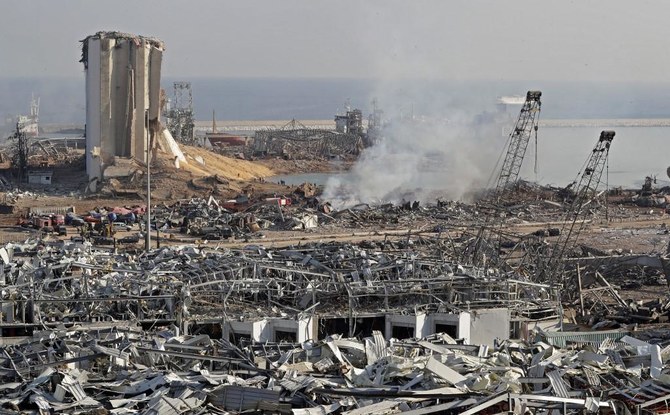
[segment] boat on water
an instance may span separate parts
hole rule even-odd
[[[40,101],[39,96],[36,100],[34,95],[31,100],[30,109],[30,115],[19,115],[17,118],[17,124],[19,132],[24,133],[28,136],[35,137],[39,134],[39,105]]]
[[[230,146],[242,146],[246,145],[246,137],[241,135],[235,134],[231,134],[223,132],[218,132],[217,129],[215,115],[214,110],[212,113],[212,132],[205,132],[205,146],[214,148]]]

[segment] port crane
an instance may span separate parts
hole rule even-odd
[[[584,168],[580,173],[574,183],[574,197],[565,214],[561,231],[551,250],[548,255],[539,257],[540,266],[536,275],[538,282],[558,283],[565,282],[563,260],[566,255],[576,244],[578,238],[585,225],[587,209],[597,195],[597,189],[608,159],[609,150],[615,135],[615,131],[602,131],[599,138],[588,159]]]
[[[510,134],[506,147],[504,160],[495,182],[495,186],[484,199],[484,204],[493,204],[493,211],[487,214],[484,223],[478,233],[472,254],[472,261],[476,264],[483,262],[480,258],[486,228],[490,226],[495,213],[495,207],[501,204],[503,196],[518,179],[520,171],[530,139],[534,132],[536,140],[541,106],[541,100],[542,92],[537,90],[531,90],[527,92],[525,100],[520,110],[518,118],[514,127]]]
[[[514,128],[511,132],[509,138],[505,156],[502,166],[496,181],[496,185],[490,199],[493,203],[498,203],[503,195],[511,184],[515,183],[518,179],[519,174],[531,136],[534,131],[536,139],[538,129],[539,117],[541,109],[541,91],[528,91],[525,100]]]

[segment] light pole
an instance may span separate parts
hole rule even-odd
[[[146,144],[147,158],[146,156],[147,172],[147,204],[145,212],[146,218],[145,250],[145,251],[149,251],[151,247],[150,236],[151,225],[150,221],[151,209],[150,166],[151,156],[150,142],[149,125],[149,119],[148,108],[145,112],[145,124]]]

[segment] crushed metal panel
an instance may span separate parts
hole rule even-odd
[[[568,386],[563,379],[559,371],[551,371],[546,373],[546,375],[549,379],[553,389],[556,394],[560,397],[565,398],[569,398],[570,396],[568,389]]]
[[[650,348],[651,360],[651,364],[650,375],[653,379],[657,379],[661,377],[663,366],[663,360],[661,356],[661,350],[659,345],[651,345]]]
[[[67,374],[63,374],[63,378],[61,382],[62,387],[73,395],[76,401],[81,401],[86,400],[87,396],[81,384],[76,380]]]
[[[279,403],[279,392],[271,390],[231,385],[226,385],[210,393],[210,399],[211,403],[228,411],[244,411],[257,409],[260,402],[265,401],[275,403]]]
[[[445,380],[453,385],[456,385],[466,381],[467,379],[466,377],[455,371],[436,359],[435,357],[431,356],[428,360],[425,368],[432,373]]]
[[[616,341],[620,340],[631,333],[627,331],[613,330],[607,331],[577,332],[545,332],[541,333],[541,337],[543,337],[548,344],[559,347],[565,348],[568,342],[584,342],[601,343],[606,339],[610,339]]]
[[[321,405],[316,407],[310,408],[296,408],[292,409],[293,415],[327,415],[339,409],[341,406],[338,402],[328,405]]]
[[[380,402],[358,408],[348,411],[343,412],[342,415],[362,415],[377,414],[381,415],[386,414],[396,414],[399,407],[404,407],[405,409],[409,409],[407,405],[404,401],[400,400],[385,400]]]

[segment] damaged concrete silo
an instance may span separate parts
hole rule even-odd
[[[82,40],[82,59],[86,72],[86,169],[90,180],[102,179],[107,167],[120,164],[123,159],[145,161],[147,157],[147,134],[149,134],[149,147],[153,147],[157,133],[162,131],[159,121],[160,107],[160,80],[162,57],[164,45],[159,39],[117,32],[99,32]]]

